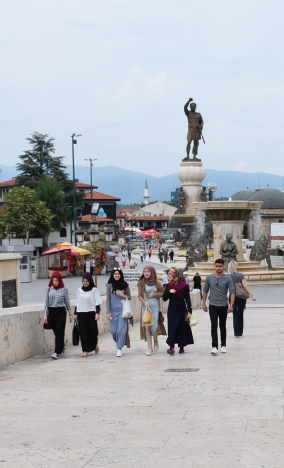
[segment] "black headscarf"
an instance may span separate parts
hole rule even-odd
[[[117,268],[113,270],[112,271],[110,277],[108,281],[108,284],[112,284],[112,288],[114,292],[117,290],[121,290],[119,291],[125,290],[128,285],[128,284],[124,279],[123,271],[121,269]],[[115,281],[114,274],[117,270],[120,274],[120,279]]]
[[[89,283],[89,284],[86,288],[84,285],[80,288],[85,292],[87,292],[92,290],[95,286],[93,279],[93,275],[92,277],[91,273],[86,272],[83,276],[82,281],[86,278]]]

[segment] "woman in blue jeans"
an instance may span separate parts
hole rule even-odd
[[[243,326],[244,322],[243,318],[244,310],[246,307],[246,300],[239,298],[236,295],[233,310],[233,320],[234,334],[236,338],[238,338],[243,335]],[[253,301],[256,301],[255,297],[253,296],[248,287],[246,282],[245,277],[242,273],[238,273],[237,270],[238,266],[237,262],[233,260],[229,263],[228,268],[228,272],[232,279],[234,285],[237,283],[241,282],[242,286],[247,292]]]

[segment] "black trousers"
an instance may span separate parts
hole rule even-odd
[[[51,327],[53,330],[55,337],[55,353],[60,354],[61,354],[64,348],[64,339],[66,320],[66,311],[65,307],[59,307],[55,308],[49,307],[49,316]]]
[[[233,319],[234,335],[237,336],[242,336],[243,334],[243,326],[244,322],[243,318],[244,310],[246,306],[246,300],[238,298],[235,298],[234,306],[233,311]]]
[[[95,350],[98,340],[98,331],[97,322],[95,319],[96,311],[91,311],[89,312],[81,312],[77,313],[77,317],[82,348],[82,352],[87,352],[89,353]]]
[[[212,305],[209,305],[209,312],[211,323],[211,331],[212,343],[212,347],[216,347],[218,350],[218,318],[219,320],[219,324],[221,339],[221,346],[226,346],[226,328],[227,314],[228,306],[220,306],[220,307]]]

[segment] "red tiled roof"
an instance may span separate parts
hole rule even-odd
[[[13,180],[10,180],[0,183],[0,187],[4,187],[9,186],[18,185],[15,179],[11,179]]]
[[[92,198],[94,202],[97,200],[107,200],[120,201],[121,199],[117,197],[114,197],[110,195],[94,191],[93,192],[93,196]],[[91,192],[89,192],[85,194],[84,199],[87,200],[91,200]]]
[[[115,222],[115,220],[109,218],[105,218],[100,216],[95,216],[97,217],[93,217],[99,222]],[[79,222],[91,222],[92,217],[91,214],[87,214],[89,215],[84,215]]]
[[[169,216],[133,216],[128,218],[128,221],[136,221],[136,222],[140,220],[141,221],[167,221],[169,220]]]
[[[123,213],[128,213],[128,212],[130,213],[138,210],[136,209],[120,209],[122,210],[118,210],[117,212],[122,214]]]
[[[75,187],[80,188],[87,188],[85,189],[90,188],[91,190],[91,186],[90,184],[86,184],[81,182],[75,182]],[[93,189],[98,188],[97,186],[93,185],[92,186]]]

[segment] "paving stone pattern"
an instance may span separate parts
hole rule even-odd
[[[48,354],[2,368],[0,390],[0,467],[43,468],[144,468],[148,467],[199,468],[283,468],[284,416],[284,348],[283,344],[284,324],[283,308],[261,308],[255,306],[246,310],[244,337],[237,339],[233,337],[231,315],[228,321],[228,354],[210,356],[210,323],[208,315],[201,310],[194,311],[199,323],[193,330],[196,344],[187,348],[184,355],[167,356],[165,337],[160,338],[160,351],[149,357],[145,355],[146,345],[139,337],[139,326],[130,329],[132,348],[124,351],[122,358],[117,358],[114,349],[115,345],[109,333],[99,337],[100,353],[81,359],[79,347],[68,347],[65,357],[53,362]],[[198,372],[165,372],[169,369],[186,369],[199,368]]]

